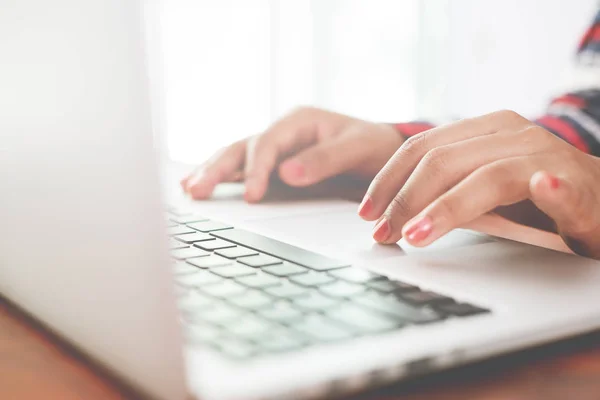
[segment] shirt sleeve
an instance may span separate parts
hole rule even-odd
[[[553,100],[548,107],[546,114],[535,120],[534,122],[571,144],[582,151],[598,156],[600,156],[600,88],[569,93],[564,95]]]
[[[586,89],[576,91],[559,96],[551,101],[546,114],[535,120],[536,123],[583,151],[600,157],[600,9],[591,24],[583,36],[579,43],[576,60],[581,74],[585,74],[593,79],[586,79]]]
[[[591,75],[593,79],[585,85],[586,89],[574,91],[560,96],[551,101],[544,115],[532,120],[537,124],[581,150],[587,153],[600,157],[600,12],[599,10],[590,27],[585,33],[578,46],[576,60],[579,65],[585,67],[586,73]],[[434,127],[434,124],[423,121],[416,121],[412,122],[392,124],[400,134],[406,137],[413,136]]]

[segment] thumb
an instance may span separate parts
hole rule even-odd
[[[588,191],[574,185],[572,181],[552,175],[543,170],[534,174],[530,181],[530,189],[532,200],[539,208],[556,222],[560,234],[567,245],[577,254],[598,258],[600,257],[600,215]]]
[[[281,179],[290,186],[308,186],[319,182],[330,177],[343,173],[361,164],[369,155],[369,148],[365,144],[366,139],[360,135],[341,135],[310,147],[285,160],[279,167],[279,174]]]

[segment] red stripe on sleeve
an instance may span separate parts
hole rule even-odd
[[[600,26],[597,22],[587,30],[581,39],[578,46],[578,49],[581,50],[589,43],[595,41],[599,41],[600,39]]]
[[[553,104],[566,104],[574,106],[578,108],[582,109],[586,107],[586,103],[584,99],[582,98],[568,94],[563,96],[562,96],[555,99],[550,103]]]
[[[600,25],[596,24],[592,29],[591,36],[590,34],[589,40],[592,41],[596,41],[600,40]]]
[[[420,122],[414,122],[412,123],[404,123],[392,124],[403,136],[410,137],[433,128],[436,127],[432,124]]]
[[[580,150],[589,153],[590,150],[588,144],[585,142],[574,128],[566,122],[557,117],[549,116],[545,116],[538,119],[537,121],[541,124],[545,126],[554,131],[564,139]]]

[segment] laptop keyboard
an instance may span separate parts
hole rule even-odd
[[[462,318],[491,312],[487,309],[471,304],[457,301],[449,297],[355,267],[343,262],[260,235],[178,209],[170,208],[167,214],[172,258],[176,260],[174,271],[178,300],[186,338],[189,342],[207,345],[233,358],[245,358],[272,353],[292,351],[320,343],[345,340],[366,335],[373,335],[401,329],[406,326],[436,323],[452,318]]]

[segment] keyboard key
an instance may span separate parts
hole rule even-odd
[[[297,321],[302,318],[304,314],[289,303],[285,302],[278,302],[271,307],[260,311],[260,315],[265,318],[273,322],[286,323]]]
[[[411,323],[420,324],[434,322],[443,319],[441,315],[430,309],[421,307],[415,307],[391,295],[384,295],[373,292],[357,296],[352,298],[352,302],[383,313],[397,317],[401,323],[403,321]]]
[[[169,238],[169,247],[171,250],[189,247],[188,245],[172,238]]]
[[[260,254],[254,250],[253,250],[238,246],[235,247],[217,250],[215,253],[227,258],[234,259],[241,257],[251,256]],[[212,235],[211,238],[215,238]]]
[[[191,247],[187,248],[171,250],[171,256],[176,259],[181,260],[189,259],[191,258],[202,257],[210,255],[210,253],[196,248]]]
[[[301,285],[306,287],[317,286],[334,282],[336,280],[330,276],[325,273],[321,273],[312,271],[308,273],[300,275],[292,276],[288,279],[293,282]]]
[[[296,298],[293,302],[294,305],[303,310],[311,311],[316,310],[324,310],[328,308],[332,307],[338,304],[341,300],[327,297],[319,293],[314,292],[308,294],[308,295]]]
[[[173,266],[174,274],[178,275],[183,274],[187,274],[196,273],[200,271],[201,270],[192,265],[185,262],[178,262]]]
[[[277,258],[267,255],[262,254],[258,255],[240,258],[236,261],[252,267],[260,267],[274,265],[283,263],[283,261]]]
[[[231,229],[212,233],[212,235],[261,252],[267,254],[280,258],[287,261],[317,270],[329,270],[348,266],[348,263],[343,262],[329,258],[313,252],[251,232],[240,229]]]
[[[404,293],[399,294],[400,297],[409,302],[415,305],[421,305],[419,306],[427,305],[447,303],[452,303],[455,301],[453,299],[430,291],[418,291],[414,292]]]
[[[262,336],[256,340],[259,344],[260,347],[270,352],[284,352],[298,349],[304,346],[306,342],[301,336],[285,330],[276,330]]]
[[[219,329],[215,326],[202,323],[198,324],[193,322],[188,326],[186,327],[184,332],[186,338],[189,342],[196,343],[203,343],[216,341],[222,334]]]
[[[196,317],[204,321],[219,325],[226,324],[230,322],[238,319],[244,315],[244,311],[237,308],[232,307],[224,303],[220,303],[215,306],[209,309],[203,310],[201,312],[197,313]]]
[[[367,286],[378,291],[382,293],[403,292],[416,291],[421,290],[416,286],[412,285],[402,282],[389,280],[385,280],[377,281],[368,283]]]
[[[345,268],[336,270],[329,272],[329,275],[349,282],[356,283],[364,283],[386,279],[384,276],[373,273],[361,268],[354,267]]]
[[[240,295],[245,293],[247,289],[244,287],[234,282],[229,280],[225,280],[224,282],[215,285],[205,286],[200,289],[202,292],[211,296],[218,297],[226,298],[235,296]]]
[[[446,304],[442,304],[436,307],[436,311],[437,310],[447,315],[460,316],[460,317],[473,315],[485,313],[489,313],[491,311],[486,309],[482,308],[466,303],[448,303]]]
[[[233,298],[229,300],[229,302],[239,307],[250,310],[253,310],[267,307],[272,305],[273,301],[271,297],[264,294],[258,291],[252,291],[246,293],[242,296],[238,296]]]
[[[210,251],[227,248],[231,247],[235,247],[235,245],[229,242],[223,241],[224,240],[214,239],[216,240],[212,240],[194,243],[194,246],[202,249]]]
[[[188,296],[190,295],[191,291],[190,289],[180,286],[175,285],[174,290],[174,294],[175,296],[178,300]]]
[[[281,298],[293,298],[305,295],[309,293],[309,290],[305,288],[289,282],[285,282],[280,285],[268,288],[264,291],[270,295]]]
[[[349,338],[353,336],[353,332],[348,328],[339,325],[322,316],[314,315],[316,316],[310,316],[301,321],[293,326],[294,329],[318,340],[325,341],[339,340]]]
[[[302,274],[308,272],[306,268],[296,265],[288,263],[283,263],[285,264],[265,267],[261,270],[272,275],[281,277],[285,277],[293,275]]]
[[[207,296],[197,293],[190,293],[189,295],[183,298],[178,301],[178,306],[181,310],[185,311],[194,312],[198,310],[209,308],[215,304],[215,300]]]
[[[189,233],[180,235],[176,235],[174,238],[181,242],[188,244],[192,244],[196,242],[198,242],[210,240],[214,240],[215,238],[207,234],[198,232],[193,232],[195,233]]]
[[[334,283],[326,285],[320,286],[319,289],[322,293],[328,296],[335,297],[350,297],[361,293],[365,290],[364,286],[343,281],[339,281]]]
[[[376,333],[388,331],[402,326],[397,319],[370,311],[361,307],[346,303],[332,309],[328,310],[327,314],[330,318],[350,326],[358,328],[361,332],[370,333]]]
[[[281,279],[258,271],[257,275],[247,276],[236,279],[236,282],[240,283],[246,286],[253,288],[264,288],[281,285]]]
[[[220,276],[226,278],[232,278],[245,276],[252,275],[256,274],[256,270],[250,267],[238,264],[234,264],[234,265],[215,267],[211,269],[212,273]]]
[[[186,261],[191,264],[197,267],[205,269],[228,265],[233,265],[233,261],[216,255],[211,255],[204,257],[200,257],[188,259]]]
[[[168,210],[168,215],[169,213],[171,217],[178,217],[190,215],[193,213],[189,210],[183,209],[175,207],[169,207]]]
[[[185,226],[179,226],[171,227],[167,228],[168,235],[171,236],[179,235],[183,234],[194,233],[195,231]]]
[[[227,339],[220,339],[215,343],[219,349],[227,355],[234,358],[247,358],[253,355],[256,351],[254,346],[250,343],[246,341],[235,339],[225,338]]]
[[[208,219],[204,217],[197,215],[187,215],[183,216],[175,216],[170,218],[170,220],[176,223],[181,224],[186,224],[196,222],[207,221]]]
[[[227,330],[232,334],[247,337],[256,337],[260,335],[268,333],[273,327],[271,324],[256,317],[249,315],[245,317],[240,319],[239,319],[232,323],[227,326]]]
[[[191,288],[197,288],[208,285],[219,283],[224,279],[208,271],[199,269],[195,267],[188,264],[190,267],[195,269],[197,273],[188,274],[179,276],[176,277],[176,283],[181,286]]]
[[[187,224],[188,227],[198,231],[208,233],[206,232],[211,232],[221,230],[231,229],[232,227],[226,224],[216,221],[205,221],[201,222]]]

